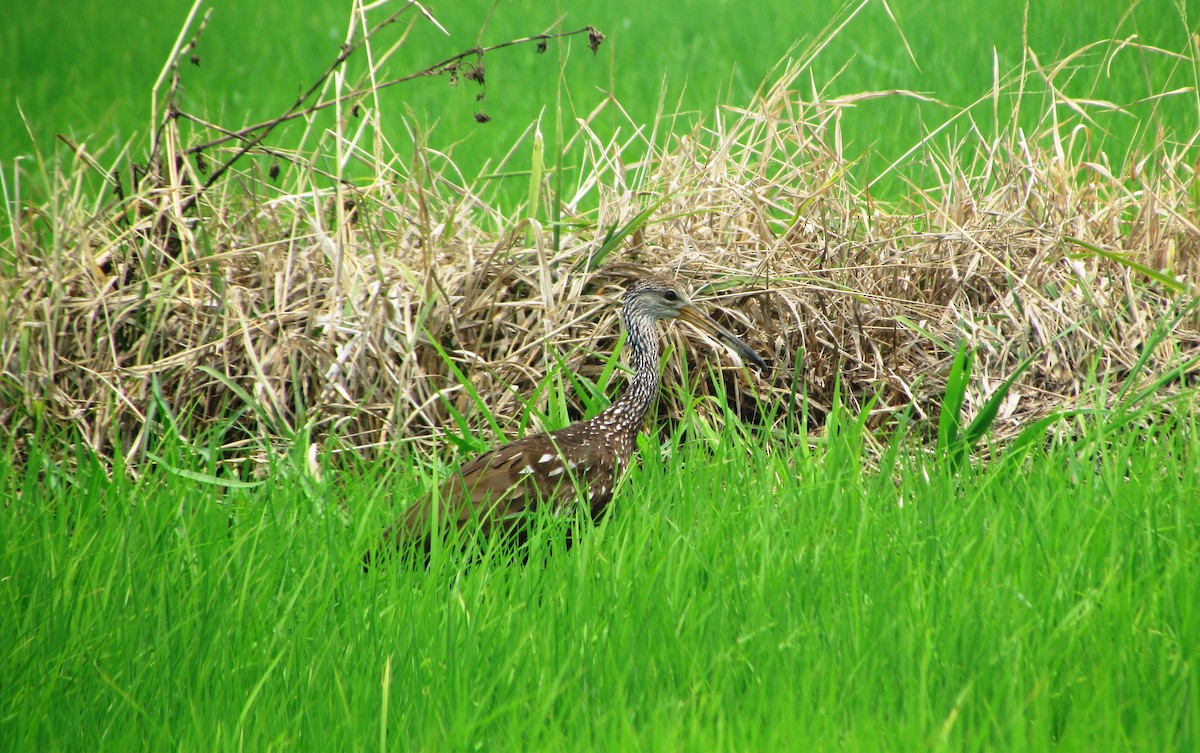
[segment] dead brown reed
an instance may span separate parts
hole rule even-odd
[[[1028,356],[1035,360],[1010,393],[993,431],[999,440],[1057,409],[1100,404],[1132,374],[1145,381],[1177,369],[1176,389],[1196,376],[1200,342],[1194,315],[1177,321],[1141,369],[1150,334],[1197,293],[1200,252],[1195,165],[1197,134],[1112,166],[1089,146],[1087,118],[1062,116],[1087,107],[1055,92],[1039,103],[1043,117],[1035,130],[1009,123],[985,132],[968,109],[951,116],[972,134],[948,151],[934,132],[888,173],[920,160],[941,175],[932,186],[913,185],[906,201],[878,202],[839,149],[838,117],[856,98],[827,99],[805,82],[806,60],[788,67],[745,108],[717,111],[703,128],[676,137],[630,122],[631,136],[603,136],[591,126],[599,111],[582,118],[564,151],[583,164],[578,183],[557,197],[547,175],[537,202],[558,201],[564,224],[553,234],[546,205],[502,211],[462,181],[447,156],[418,143],[414,162],[402,164],[374,126],[380,116],[369,87],[347,99],[331,75],[322,96],[340,109],[336,125],[288,154],[297,165],[312,165],[318,153],[369,170],[368,181],[292,168],[277,185],[260,163],[233,164],[219,183],[201,174],[175,119],[164,119],[153,178],[116,198],[84,189],[99,159],[83,153],[57,167],[48,196],[23,203],[4,248],[1,423],[18,438],[40,421],[70,427],[103,458],[119,450],[134,463],[168,423],[187,438],[215,435],[231,457],[246,456],[302,435],[359,452],[389,451],[399,440],[437,446],[455,411],[486,432],[474,391],[506,432],[556,359],[584,377],[596,377],[619,334],[613,301],[625,281],[653,270],[705,285],[702,303],[776,365],[767,378],[737,368],[700,338],[673,327],[666,383],[679,380],[680,357],[690,361],[691,391],[714,392],[706,367],[720,363],[724,389],[748,420],[764,420],[800,384],[819,423],[836,387],[855,410],[871,403],[873,427],[899,411],[936,418],[956,343],[964,338],[978,353],[967,409],[973,409]],[[989,96],[1022,96],[1025,80],[1014,77]],[[208,160],[262,151],[208,145]],[[660,415],[677,415],[681,398],[669,389],[660,402]],[[628,230],[617,250],[603,248],[609,227]],[[470,390],[456,379],[439,349],[468,377]],[[1155,281],[1137,265],[1168,275]],[[1200,71],[1192,50],[1179,55]],[[905,91],[860,96],[916,96]]]

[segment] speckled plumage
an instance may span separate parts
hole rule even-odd
[[[549,433],[530,436],[488,451],[467,463],[437,491],[409,507],[385,533],[385,548],[427,538],[435,524],[462,526],[476,519],[485,534],[496,526],[509,527],[527,513],[547,505],[557,512],[571,510],[583,490],[593,517],[601,514],[612,498],[614,488],[629,463],[640,431],[659,388],[659,336],[656,321],[681,318],[729,343],[743,357],[765,370],[767,366],[746,344],[695,308],[682,284],[655,277],[635,281],[624,295],[621,317],[628,334],[627,347],[633,378],[617,400],[597,416]],[[369,565],[372,554],[368,552],[364,561]]]

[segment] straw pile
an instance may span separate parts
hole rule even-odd
[[[579,182],[560,198],[565,230],[558,239],[530,216],[552,216],[544,205],[504,214],[460,182],[440,154],[418,148],[418,159],[402,173],[385,147],[365,150],[356,135],[334,127],[316,147],[349,154],[372,167],[373,179],[350,183],[291,168],[278,186],[259,163],[240,163],[208,190],[173,120],[163,129],[157,167],[119,199],[81,189],[95,162],[84,155],[61,169],[54,195],[15,218],[5,254],[0,422],[18,438],[40,423],[69,427],[99,455],[136,461],[168,431],[243,457],[305,436],[358,452],[391,452],[400,440],[437,448],[459,412],[488,440],[490,425],[470,393],[476,391],[503,431],[511,432],[546,372],[562,368],[594,380],[620,334],[614,304],[625,281],[649,271],[679,276],[700,288],[700,303],[775,365],[768,377],[737,368],[718,348],[682,327],[670,327],[666,384],[678,383],[685,357],[693,393],[722,390],[747,420],[762,420],[797,387],[810,399],[810,422],[819,425],[836,389],[855,410],[872,400],[872,426],[901,411],[936,419],[955,345],[964,338],[977,352],[967,409],[972,410],[1028,356],[1034,359],[1008,397],[994,430],[1000,441],[1052,410],[1105,403],[1130,374],[1143,381],[1176,370],[1167,391],[1195,378],[1200,341],[1195,315],[1174,317],[1197,290],[1200,249],[1190,144],[1162,148],[1117,170],[1089,150],[1079,118],[1059,122],[1064,100],[1047,99],[1041,128],[1023,131],[1012,125],[962,143],[967,165],[940,154],[932,139],[915,147],[910,159],[934,165],[942,179],[897,203],[876,203],[838,149],[837,118],[855,99],[825,100],[798,85],[804,66],[796,64],[743,110],[723,110],[693,134],[603,141],[584,119],[566,151],[584,164]],[[659,403],[660,418],[678,414],[682,391],[667,389]],[[615,249],[600,253],[609,227],[629,231]],[[1142,347],[1162,325],[1167,337],[1147,356]],[[646,154],[633,165],[621,161],[626,148]]]

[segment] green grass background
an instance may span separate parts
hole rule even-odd
[[[779,60],[809,44],[836,14],[837,6],[825,3],[684,0],[668,3],[603,0],[568,2],[433,1],[427,4],[451,36],[418,22],[387,70],[395,75],[414,71],[464,49],[545,31],[593,24],[608,36],[594,60],[582,37],[538,57],[531,48],[510,49],[487,57],[487,96],[482,105],[474,100],[479,87],[465,82],[454,89],[441,77],[403,85],[383,95],[387,134],[397,151],[412,143],[406,123],[427,131],[431,145],[452,152],[469,180],[495,160],[545,111],[551,119],[561,90],[567,117],[589,113],[611,92],[637,123],[650,124],[662,100],[667,111],[708,118],[719,103],[744,104]],[[827,48],[812,67],[812,81],[831,95],[898,88],[928,93],[947,106],[896,98],[862,103],[847,114],[843,123],[848,152],[873,154],[862,169],[875,173],[953,113],[991,91],[994,59],[1002,76],[1021,64],[1024,27],[1030,47],[1048,64],[1093,41],[1135,37],[1145,44],[1180,52],[1200,25],[1200,11],[1176,0],[1106,3],[1062,0],[1025,4],[1020,0],[894,0],[889,6],[872,1]],[[117,5],[97,0],[11,0],[0,9],[0,161],[54,146],[53,135],[63,132],[111,156],[127,141],[145,136],[149,127],[149,93],[191,3],[184,0],[140,1]],[[345,36],[349,3],[300,0],[288,3],[213,3],[212,23],[199,42],[200,67],[184,66],[184,105],[230,127],[263,120],[281,112],[329,64]],[[1144,143],[1162,134],[1169,140],[1184,140],[1198,129],[1195,94],[1133,105],[1148,95],[1197,83],[1169,57],[1127,49],[1102,70],[1104,46],[1085,58],[1090,67],[1072,80],[1057,80],[1066,93],[1130,105],[1134,117],[1098,112],[1093,137],[1119,161],[1130,143]],[[614,113],[599,122],[599,128],[633,130]],[[492,121],[476,124],[473,114],[485,109]],[[946,134],[953,140],[966,136],[965,125]],[[288,147],[289,133],[270,142]],[[986,124],[991,105],[977,113]],[[914,52],[909,57],[897,26]]]

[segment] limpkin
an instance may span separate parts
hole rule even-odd
[[[404,511],[386,532],[380,549],[364,555],[364,566],[369,567],[374,556],[394,547],[424,542],[426,554],[433,525],[462,527],[475,520],[484,536],[497,526],[508,530],[528,513],[547,505],[556,512],[568,509],[583,496],[594,519],[599,516],[610,502],[616,484],[632,456],[636,436],[644,424],[660,384],[658,320],[681,319],[729,344],[739,355],[765,372],[768,366],[747,344],[693,305],[684,285],[656,276],[635,281],[625,292],[621,314],[633,376],[626,389],[611,405],[596,416],[552,432],[529,436],[488,451],[468,462],[434,494],[428,495]]]

